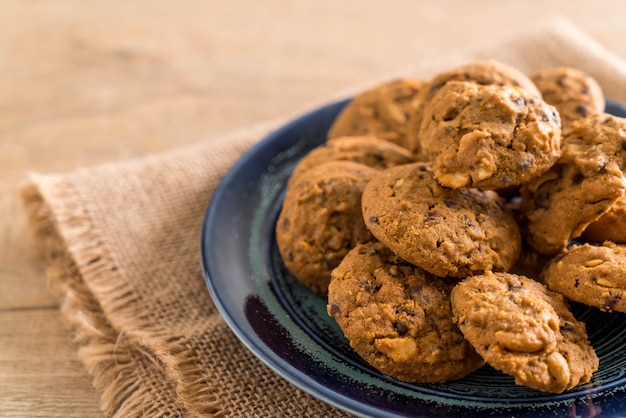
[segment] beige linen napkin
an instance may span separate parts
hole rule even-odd
[[[341,412],[311,397],[284,380],[255,358],[234,336],[216,310],[204,283],[199,254],[200,231],[205,210],[214,189],[231,164],[251,145],[277,124],[268,124],[186,148],[144,158],[56,175],[32,174],[31,183],[23,189],[23,198],[34,234],[35,247],[45,262],[51,286],[61,298],[62,313],[72,328],[78,352],[101,395],[101,407],[107,417],[153,416],[341,416]],[[480,58],[494,58],[528,71],[559,65],[577,66],[597,78],[609,98],[626,103],[626,65],[566,20],[555,20],[515,38],[484,46],[452,56],[429,57],[428,61],[394,75],[417,75],[426,78],[439,70]]]

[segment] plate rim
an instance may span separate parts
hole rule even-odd
[[[205,212],[201,232],[200,255],[204,279],[217,310],[228,326],[247,349],[273,371],[292,384],[316,398],[343,411],[360,416],[392,417],[404,416],[379,409],[329,389],[313,379],[305,375],[296,367],[282,359],[266,344],[259,338],[251,338],[239,322],[220,293],[212,277],[213,268],[209,263],[209,258],[207,254],[209,243],[210,226],[217,222],[219,203],[228,192],[227,187],[247,165],[251,164],[252,158],[269,144],[306,118],[314,117],[317,112],[334,108],[339,110],[349,102],[351,98],[344,98],[301,114],[267,135],[243,153],[228,170],[215,189]],[[614,101],[607,99],[607,109],[616,109],[626,116],[626,107]]]

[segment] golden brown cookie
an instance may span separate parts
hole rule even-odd
[[[443,187],[435,180],[429,165],[425,163],[413,163],[392,168],[377,173],[365,188],[362,199],[363,215],[366,224],[374,236],[388,246],[402,258],[438,276],[464,277],[488,270],[508,270],[516,260],[520,249],[520,232],[512,213],[503,206],[495,192],[476,189],[451,189]]]
[[[347,136],[330,140],[312,150],[304,157],[299,161],[291,175],[289,181],[290,185],[297,177],[311,168],[319,165],[325,162],[336,160],[354,161],[378,169],[383,169],[399,165],[410,163],[415,161],[412,154],[407,149],[385,140],[373,137],[361,136]]]
[[[589,224],[597,219],[605,212],[624,194],[625,184],[623,170],[626,153],[624,146],[626,142],[626,120],[606,114],[576,120],[564,131],[561,145],[562,155],[555,165],[540,177],[532,180],[521,187],[522,201],[520,206],[523,222],[525,235],[530,245],[537,251],[544,254],[555,254],[563,250],[571,239],[578,237]]]
[[[506,273],[488,273],[471,277],[459,283],[451,292],[451,303],[455,321],[467,339],[489,365],[514,377],[516,384],[530,387],[542,391],[560,393],[590,380],[593,372],[597,370],[599,361],[587,338],[585,325],[574,318],[562,296],[549,290],[541,284],[523,276]]]
[[[330,273],[355,244],[371,241],[373,237],[363,223],[360,204],[363,188],[377,171],[364,165],[349,161],[332,161],[313,168],[302,175],[288,188],[283,205],[276,224],[276,238],[278,247],[285,265],[292,274],[318,295],[325,296],[330,278]]]
[[[605,311],[615,311],[626,312],[626,246],[617,245],[611,242],[607,242],[603,245],[574,245],[557,255],[546,267],[542,273],[543,280],[551,290],[562,294],[571,300],[595,307]]]
[[[589,116],[602,114],[605,109],[605,100],[603,92],[597,81],[590,75],[581,70],[569,67],[555,67],[541,70],[528,75],[543,95],[544,100],[555,107],[560,114],[563,127],[567,127],[572,121]]]
[[[453,188],[466,187],[476,187],[493,190],[518,185],[542,174],[549,169],[560,156],[560,142],[561,132],[559,115],[555,108],[547,104],[539,97],[517,87],[493,85],[480,85],[473,82],[451,81],[441,87],[424,109],[421,131],[423,151],[430,157],[435,177],[442,185]]]
[[[424,86],[414,100],[407,128],[407,147],[414,152],[418,158],[422,155],[420,133],[424,108],[432,99],[435,94],[449,81],[471,81],[481,85],[498,85],[517,86],[536,96],[542,96],[534,84],[524,73],[513,67],[494,60],[484,60],[470,63],[437,74],[429,81]]]
[[[360,136],[364,135],[373,136],[390,141],[406,148],[406,127],[408,120],[412,101],[422,88],[423,82],[416,78],[404,78],[385,83],[374,87],[354,97],[338,115],[328,132],[329,139],[345,136]]]
[[[328,294],[328,314],[334,317],[355,351],[373,367],[385,374],[407,382],[441,382],[461,378],[482,366],[483,362],[453,323],[449,297],[452,284],[430,274],[419,268],[406,263],[380,242],[357,245],[333,272]]]
[[[605,241],[612,241],[619,244],[626,244],[626,193],[621,197],[602,215],[598,219],[587,226],[580,238],[585,241],[601,243]]]

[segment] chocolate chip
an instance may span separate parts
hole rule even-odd
[[[408,326],[400,322],[398,322],[394,324],[395,328],[399,335],[405,335],[409,330]]]
[[[522,158],[524,159],[520,159],[517,163],[518,168],[522,171],[526,171],[530,168],[531,164],[531,160],[527,158]]]
[[[379,224],[379,219],[375,216],[371,216],[369,219],[369,223],[374,224]]]
[[[586,117],[588,113],[588,109],[586,105],[584,104],[578,104],[575,109],[577,113],[581,115],[582,117]]]
[[[418,297],[422,293],[423,287],[422,285],[413,285],[409,287],[409,293],[412,298],[414,298]]]
[[[399,312],[404,313],[410,316],[416,316],[418,312],[413,309],[405,307],[400,307],[398,310]]]
[[[372,286],[369,280],[362,280],[360,283],[361,287],[368,293],[371,291],[372,287]]]
[[[281,225],[283,229],[288,229],[290,226],[290,219],[289,217],[285,217],[282,222]]]
[[[338,304],[332,303],[331,302],[329,311],[331,315],[337,315],[341,313],[341,309]]]
[[[626,151],[626,140],[622,140],[621,143],[621,145],[622,149]]]
[[[526,105],[526,102],[523,97],[518,97],[514,99],[514,102],[516,105],[521,107]]]
[[[569,322],[565,322],[560,325],[560,331],[563,332],[574,332],[575,330],[574,326]]]
[[[428,222],[440,224],[441,220],[440,216],[431,214],[425,214],[423,218],[424,223],[430,223]]]
[[[460,205],[457,201],[450,199],[444,199],[443,201],[446,206],[450,208],[456,208],[460,207]]]
[[[615,306],[621,299],[620,295],[611,294],[605,299],[604,304],[604,308],[608,310],[612,310]]]

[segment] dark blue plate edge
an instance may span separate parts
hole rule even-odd
[[[206,255],[209,244],[210,226],[215,224],[219,213],[217,204],[224,195],[228,193],[227,186],[237,175],[240,170],[250,164],[254,164],[253,157],[263,148],[265,143],[270,142],[274,140],[303,119],[314,117],[319,112],[331,112],[336,113],[351,99],[344,99],[327,105],[308,113],[303,114],[265,137],[243,154],[228,171],[217,187],[206,210],[201,232],[201,243],[200,247],[202,268],[208,289],[218,311],[222,316],[227,324],[241,342],[258,358],[271,369],[279,375],[299,388],[319,399],[342,410],[358,416],[386,418],[404,416],[397,414],[391,414],[338,393],[303,375],[301,371],[279,357],[259,339],[251,338],[234,318],[229,308],[217,291],[211,278],[212,268],[209,264]],[[607,99],[606,104],[606,112],[621,117],[626,117],[626,107]]]
[[[217,309],[229,327],[246,348],[267,366],[281,377],[318,399],[341,410],[361,417],[392,417],[388,414],[383,414],[377,409],[355,401],[350,398],[337,393],[309,378],[304,378],[300,370],[287,363],[258,339],[251,338],[234,318],[215,286],[211,276],[212,269],[206,257],[210,233],[209,226],[214,224],[219,213],[217,203],[227,192],[227,186],[237,175],[241,169],[254,162],[252,159],[265,144],[284,134],[289,128],[304,118],[311,117],[321,109],[316,109],[311,112],[302,114],[266,136],[244,153],[231,167],[219,183],[212,196],[206,211],[201,232],[201,243],[200,248],[202,269],[210,295]],[[347,98],[325,105],[322,109],[336,113],[351,100]]]

